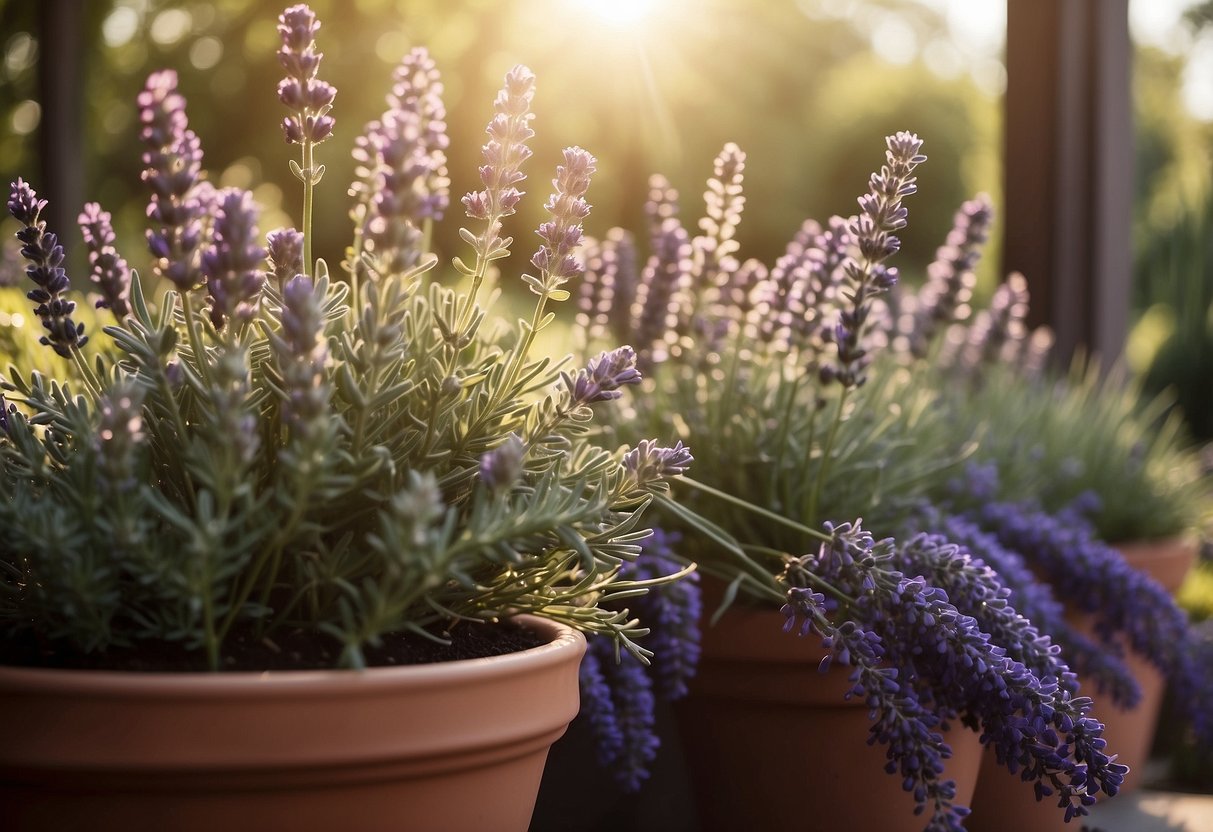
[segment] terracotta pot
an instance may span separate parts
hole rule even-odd
[[[888,832],[920,832],[926,821],[914,813],[913,797],[902,790],[900,778],[885,773],[885,748],[867,744],[870,721],[866,705],[844,700],[849,669],[838,665],[823,675],[817,669],[824,652],[812,637],[799,638],[781,632],[784,616],[776,611],[731,608],[714,627],[704,625],[702,661],[687,698],[678,705],[682,737],[702,825],[705,830],[775,829],[832,832],[849,829]],[[954,751],[947,763],[947,776],[957,781],[957,805],[969,805],[981,756],[978,734],[957,725],[944,735]]]
[[[216,674],[151,674],[0,667],[0,709],[6,725],[0,748],[0,800],[7,830],[305,830],[353,832],[357,830],[527,830],[548,748],[578,711],[578,666],[586,645],[580,632],[538,618],[521,619],[549,640],[542,646],[503,656],[418,666],[350,671],[298,671]]]
[[[1125,662],[1141,688],[1142,699],[1136,708],[1125,710],[1102,698],[1093,684],[1082,692],[1095,698],[1095,715],[1103,721],[1109,749],[1118,755],[1118,761],[1131,767],[1119,794],[1129,793],[1139,787],[1152,744],[1165,689],[1165,680],[1153,665],[1136,653],[1126,650]],[[974,799],[974,811],[966,827],[979,832],[1018,832],[1022,830],[1072,830],[1076,824],[1064,824],[1064,814],[1053,799],[1037,803],[1031,789],[996,764],[991,751],[984,760]],[[1153,578],[1174,595],[1195,561],[1196,543],[1193,539],[1179,537],[1160,541],[1129,543],[1116,546],[1129,564]],[[1076,613],[1068,617],[1081,631],[1094,637],[1093,615]]]

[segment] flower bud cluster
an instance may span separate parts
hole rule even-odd
[[[530,108],[534,96],[535,76],[527,67],[518,64],[506,74],[505,85],[499,92],[494,105],[495,113],[486,130],[491,139],[482,147],[483,164],[478,170],[484,189],[466,194],[462,199],[468,218],[497,222],[503,217],[513,214],[523,193],[516,186],[526,177],[519,168],[533,153],[526,144],[535,134],[529,125],[534,116]]]
[[[46,223],[40,216],[48,201],[37,198],[35,190],[19,177],[11,186],[7,207],[10,214],[23,226],[15,235],[22,244],[21,254],[28,262],[26,274],[36,287],[27,293],[27,298],[35,303],[34,313],[39,317],[46,332],[40,339],[40,343],[52,347],[61,357],[70,358],[73,350],[81,349],[88,341],[83,323],[78,323],[71,319],[77,304],[64,296],[70,288],[70,282],[63,267],[64,251],[55,233],[47,231]]]
[[[304,246],[303,235],[293,227],[273,230],[267,234],[266,240],[270,271],[279,287],[284,288],[287,282],[297,275],[304,274],[303,252]]]
[[[532,291],[543,296],[551,296],[568,280],[582,273],[583,267],[574,255],[581,243],[584,219],[590,214],[590,206],[584,198],[596,167],[596,158],[580,147],[568,147],[563,150],[563,164],[558,165],[556,178],[552,180],[555,190],[545,205],[552,218],[541,224],[536,233],[544,242],[531,259],[531,263],[541,273],[536,279],[528,276],[527,281]]]
[[[614,350],[601,353],[590,360],[585,368],[572,375],[566,372],[561,373],[562,382],[566,385],[568,397],[567,409],[571,409],[620,398],[622,394],[621,386],[632,384],[638,384],[641,380],[641,374],[636,368],[636,352],[629,346],[623,346]]]
[[[287,75],[278,85],[278,98],[293,114],[283,120],[282,125],[286,141],[293,144],[314,143],[322,142],[332,134],[334,119],[328,114],[337,93],[333,86],[315,77],[323,54],[316,51],[315,37],[320,25],[313,11],[306,4],[297,4],[286,9],[279,17],[278,32],[282,43],[277,56]]]
[[[325,379],[329,354],[324,332],[324,322],[321,301],[311,280],[302,274],[296,274],[285,283],[282,293],[281,331],[280,339],[273,342],[285,396],[282,407],[283,421],[298,435],[310,437],[319,433],[328,419],[331,388]]]
[[[267,254],[257,241],[259,237],[256,225],[257,207],[250,193],[241,189],[227,188],[220,193],[219,206],[215,220],[212,244],[202,254],[201,271],[206,280],[211,302],[210,317],[216,330],[221,330],[229,320],[242,324],[251,320],[256,312],[265,276],[260,268]]]
[[[177,74],[170,69],[151,73],[138,99],[141,128],[140,136],[145,148],[142,158],[145,168],[141,176],[151,192],[148,213],[150,224],[147,234],[149,250],[155,258],[153,269],[156,274],[167,279],[182,291],[192,290],[201,282],[200,259],[210,198],[201,181],[202,153],[199,138],[188,128],[184,99],[177,91]]]
[[[115,237],[111,223],[111,213],[102,210],[98,203],[87,203],[77,220],[88,252],[88,258],[91,269],[90,278],[102,296],[96,303],[96,308],[109,308],[118,319],[124,318],[130,311],[129,299],[131,275],[128,265],[114,247]]]

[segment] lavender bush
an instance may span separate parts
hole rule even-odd
[[[302,227],[260,234],[257,205],[246,191],[211,186],[172,71],[153,73],[138,100],[148,194],[150,270],[170,287],[154,307],[142,280],[115,249],[106,211],[89,204],[81,215],[93,281],[114,322],[100,336],[113,341],[113,354],[82,354],[93,333],[78,319],[59,241],[41,217],[45,203],[25,180],[13,182],[7,208],[16,219],[44,344],[72,364],[68,378],[10,370],[0,381],[0,506],[0,608],[8,648],[25,644],[34,663],[72,663],[74,655],[170,646],[219,670],[238,639],[265,643],[293,630],[336,644],[340,665],[360,667],[383,635],[402,631],[442,642],[450,632],[530,612],[606,637],[633,668],[650,654],[633,640],[647,632],[626,606],[680,570],[632,566],[647,536],[641,513],[691,462],[687,448],[648,441],[614,454],[587,440],[585,425],[626,386],[640,381],[631,349],[608,350],[581,369],[533,353],[533,341],[582,267],[577,255],[595,158],[577,147],[565,150],[526,283],[537,297],[534,317],[513,334],[488,322],[481,298],[512,250],[500,224],[520,199],[535,80],[523,66],[511,70],[495,105],[480,173],[484,189],[464,196],[472,258],[454,262],[467,287],[436,277],[426,231],[449,207],[443,150],[447,143],[438,73],[422,49],[409,54],[396,75],[386,111],[358,142],[354,241],[347,258],[349,282],[336,279],[310,252],[315,187],[323,174],[315,148],[334,133],[334,88],[319,79],[318,20],[301,4],[280,16],[284,136],[303,153],[290,167],[304,185]]]
[[[941,727],[956,720],[979,731],[1000,762],[1033,783],[1037,798],[1055,801],[1067,820],[1085,814],[1100,792],[1115,795],[1126,771],[1101,738],[1102,728],[1051,638],[1014,608],[1011,590],[943,515],[911,532],[907,517],[920,517],[928,487],[957,471],[973,446],[958,439],[935,390],[918,384],[911,370],[875,359],[890,343],[912,341],[897,329],[900,311],[888,301],[899,274],[887,261],[897,251],[922,154],[918,137],[902,132],[887,139],[885,165],[872,176],[855,217],[805,222],[774,265],[739,259],[735,237],[743,206],[744,153],[730,144],[717,159],[697,236],[679,218],[677,196],[663,179],[654,179],[649,205],[649,257],[641,258],[633,235],[613,230],[591,251],[579,313],[591,341],[630,340],[647,380],[610,425],[624,437],[674,427],[697,449],[695,477],[681,479],[676,500],[662,494],[656,501],[689,535],[678,551],[727,584],[726,601],[783,609],[788,634],[819,637],[834,663],[850,666],[851,693],[869,706],[873,721],[870,739],[886,747],[888,770],[913,794],[928,830],[959,829],[968,808],[956,804]],[[939,330],[968,300],[968,277],[926,293],[911,318]],[[987,218],[979,205],[966,207],[967,227],[945,247],[951,273],[970,273]],[[1002,319],[984,323],[992,343]],[[924,332],[916,349],[927,352],[931,338]]]

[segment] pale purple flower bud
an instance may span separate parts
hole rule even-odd
[[[491,489],[499,491],[507,491],[521,479],[524,469],[525,445],[517,434],[511,434],[503,443],[496,448],[482,455],[479,460],[479,473],[481,481]]]
[[[228,319],[246,324],[254,316],[265,277],[260,268],[268,253],[258,243],[259,236],[256,225],[257,208],[250,192],[235,188],[227,188],[221,192],[219,209],[215,219],[213,244],[203,253],[201,267],[211,299],[211,319],[216,329],[222,329]]]
[[[46,223],[40,217],[41,210],[47,205],[47,201],[38,199],[35,190],[19,177],[11,186],[7,209],[24,227],[15,234],[22,245],[21,254],[28,262],[26,274],[36,287],[27,293],[27,298],[35,303],[34,313],[39,317],[46,332],[40,339],[41,344],[52,347],[59,356],[70,358],[73,350],[81,349],[89,339],[84,334],[84,324],[73,321],[72,316],[77,305],[63,296],[70,288],[70,282],[62,266],[64,251],[55,234],[46,230]]]
[[[641,440],[636,447],[625,455],[622,462],[624,469],[631,477],[635,485],[643,490],[664,483],[665,480],[685,473],[693,459],[689,449],[679,439],[673,447],[658,446],[656,440]]]
[[[579,370],[575,376],[562,372],[561,377],[568,391],[570,407],[574,407],[617,399],[623,395],[619,388],[624,385],[640,383],[642,377],[636,367],[636,352],[629,346],[623,346],[614,350],[603,352],[588,362],[586,368]]]
[[[304,272],[303,255],[303,235],[294,228],[284,228],[269,232],[266,237],[269,261],[272,273],[280,286],[284,286],[291,278]]]
[[[96,303],[97,308],[109,308],[119,320],[129,314],[130,271],[126,262],[118,253],[114,247],[115,236],[111,224],[111,214],[102,210],[98,203],[87,203],[77,220],[87,249],[91,269],[90,278],[102,296]]]

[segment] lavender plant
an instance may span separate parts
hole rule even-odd
[[[937,390],[937,400],[956,436],[973,438],[976,451],[963,473],[929,483],[924,496],[932,505],[905,519],[904,527],[943,528],[998,570],[1014,604],[1059,643],[1067,660],[1097,692],[1126,708],[1136,705],[1141,691],[1122,659],[1126,647],[1151,661],[1170,682],[1178,704],[1204,742],[1213,741],[1208,694],[1213,668],[1186,616],[1163,587],[1131,567],[1109,543],[1176,536],[1194,529],[1208,494],[1198,457],[1184,442],[1180,417],[1165,399],[1146,400],[1119,368],[1103,375],[1096,364],[1079,359],[1067,377],[1043,371],[1050,338],[1025,326],[1028,298],[1022,278],[1014,274],[996,293],[991,305],[966,322],[963,315],[939,315],[933,331],[924,329],[921,318],[901,318],[900,346],[923,345],[940,360],[934,367],[917,362],[913,368],[922,386]],[[967,280],[946,246],[918,294],[907,299],[909,309],[930,306],[923,299],[947,293]],[[1065,617],[1065,605],[1093,615],[1095,638],[1082,634]],[[948,242],[969,239],[974,202],[960,211]]]
[[[939,527],[909,532],[906,517],[917,510],[929,485],[954,473],[973,448],[960,442],[935,390],[918,385],[912,372],[893,363],[873,364],[881,349],[897,338],[897,314],[887,301],[899,275],[889,264],[908,216],[905,200],[916,191],[915,168],[924,161],[918,137],[904,132],[887,138],[886,163],[870,180],[855,217],[805,223],[774,266],[738,259],[731,245],[741,215],[744,156],[730,145],[717,160],[700,235],[693,238],[678,219],[677,197],[662,180],[655,180],[649,205],[651,251],[635,293],[618,263],[640,262],[630,235],[613,231],[590,261],[581,319],[599,341],[620,336],[635,346],[649,377],[611,427],[625,436],[655,429],[675,429],[697,448],[696,476],[680,480],[676,499],[661,495],[660,507],[689,532],[681,553],[727,585],[726,601],[783,609],[788,633],[819,636],[832,661],[852,668],[850,693],[868,705],[873,719],[870,739],[886,747],[887,769],[913,795],[928,829],[959,829],[968,809],[956,804],[941,727],[956,720],[977,729],[1002,763],[1035,784],[1037,798],[1055,801],[1067,820],[1085,814],[1098,793],[1116,794],[1126,770],[1105,747],[1100,724],[1049,636],[1019,613],[999,575],[939,516]],[[941,267],[936,288],[916,319],[934,326],[967,302],[967,278],[945,287]],[[946,248],[952,272],[970,272],[985,218],[975,205],[968,210],[969,230]],[[859,521],[831,521],[863,513],[895,538],[878,538]],[[608,306],[607,299],[633,299],[629,309]]]
[[[115,249],[106,213],[92,204],[81,214],[94,279],[114,322],[102,330],[114,353],[86,357],[80,350],[94,334],[77,321],[61,245],[40,216],[46,204],[23,179],[13,183],[7,208],[16,219],[44,344],[73,363],[65,379],[11,370],[0,379],[0,527],[0,603],[6,660],[70,666],[148,650],[181,657],[182,666],[223,669],[241,648],[297,635],[332,650],[329,661],[358,668],[387,634],[405,633],[444,643],[455,632],[531,612],[601,636],[629,661],[607,672],[643,666],[651,652],[635,641],[647,632],[628,605],[685,570],[633,566],[648,532],[642,513],[692,461],[688,449],[649,441],[612,453],[588,439],[585,425],[640,377],[630,348],[608,350],[581,369],[533,353],[533,337],[555,317],[546,307],[569,296],[560,286],[582,271],[577,255],[595,158],[577,147],[565,151],[526,284],[537,296],[535,315],[516,333],[490,326],[478,295],[512,251],[500,222],[519,203],[535,78],[523,66],[511,70],[495,107],[480,173],[485,188],[464,198],[475,265],[454,264],[472,278],[470,290],[440,277],[424,231],[449,204],[442,149],[447,145],[438,73],[422,49],[408,55],[396,75],[388,110],[356,145],[361,171],[347,284],[310,253],[315,186],[323,173],[314,149],[333,133],[333,87],[318,79],[317,19],[301,4],[279,17],[286,140],[302,146],[302,162],[290,162],[304,186],[302,228],[259,233],[257,206],[247,191],[211,187],[172,71],[153,74],[138,100],[149,201],[151,272],[171,284],[158,303]]]

